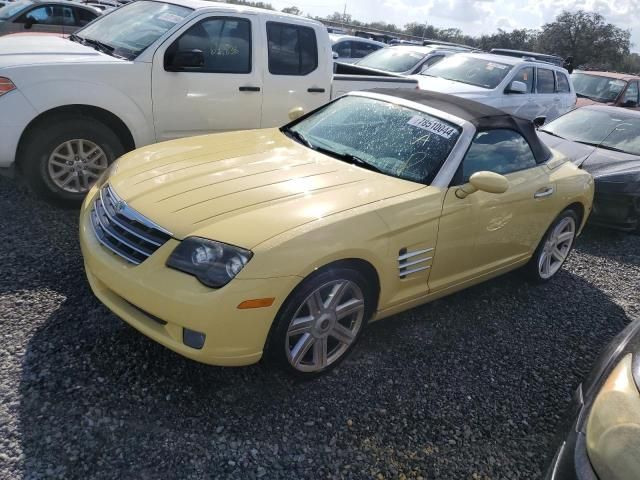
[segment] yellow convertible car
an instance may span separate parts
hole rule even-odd
[[[541,144],[531,123],[475,102],[430,92],[381,90],[347,95],[280,128],[219,134],[167,142],[131,152],[114,163],[88,194],[81,212],[80,235],[87,275],[94,293],[114,312],[148,337],[191,359],[215,365],[239,366],[254,363],[263,357],[304,378],[329,370],[347,356],[371,320],[381,319],[520,267],[536,280],[547,281],[560,270],[590,212],[593,195],[593,178]]]

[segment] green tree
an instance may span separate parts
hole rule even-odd
[[[299,8],[296,6],[290,6],[292,7],[287,7],[282,9],[283,14],[284,13],[301,16],[303,15],[303,11]]]
[[[553,22],[543,25],[541,33],[538,38],[538,44],[540,49],[548,53],[554,53],[564,57],[573,56],[575,66],[586,65],[599,66],[605,68],[611,68],[620,64],[629,53],[630,45],[630,32],[605,21],[604,17],[598,13],[580,10],[575,12],[563,11]]]

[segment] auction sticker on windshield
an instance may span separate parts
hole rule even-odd
[[[449,140],[454,134],[458,133],[456,129],[450,126],[436,120],[425,118],[419,115],[414,115],[408,122],[408,124],[413,126],[430,132],[440,136]]]

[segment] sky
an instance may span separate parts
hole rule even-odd
[[[411,22],[426,22],[440,28],[457,27],[467,34],[476,35],[495,32],[499,27],[507,30],[518,28],[536,28],[547,22],[553,21],[557,14],[566,9],[573,11],[580,9],[599,12],[610,22],[624,29],[632,29],[632,51],[640,52],[640,24],[637,20],[640,12],[640,0],[511,0],[507,1],[491,0],[346,0],[346,11],[355,19],[368,22],[375,21],[384,21],[401,26]],[[345,7],[345,0],[267,0],[277,9],[294,5],[315,16],[325,16],[336,11],[343,12]]]

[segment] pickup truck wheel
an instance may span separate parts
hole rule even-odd
[[[114,160],[124,153],[124,148],[113,131],[102,123],[90,118],[66,116],[48,120],[47,125],[41,124],[26,137],[21,168],[22,173],[35,193],[46,200],[56,203],[79,204],[86,194],[104,171]]]
[[[338,267],[326,270],[310,276],[302,282],[286,300],[275,321],[265,349],[266,360],[277,365],[300,379],[308,379],[329,371],[346,358],[359,339],[371,315],[373,295],[369,284],[361,273],[354,269]]]

